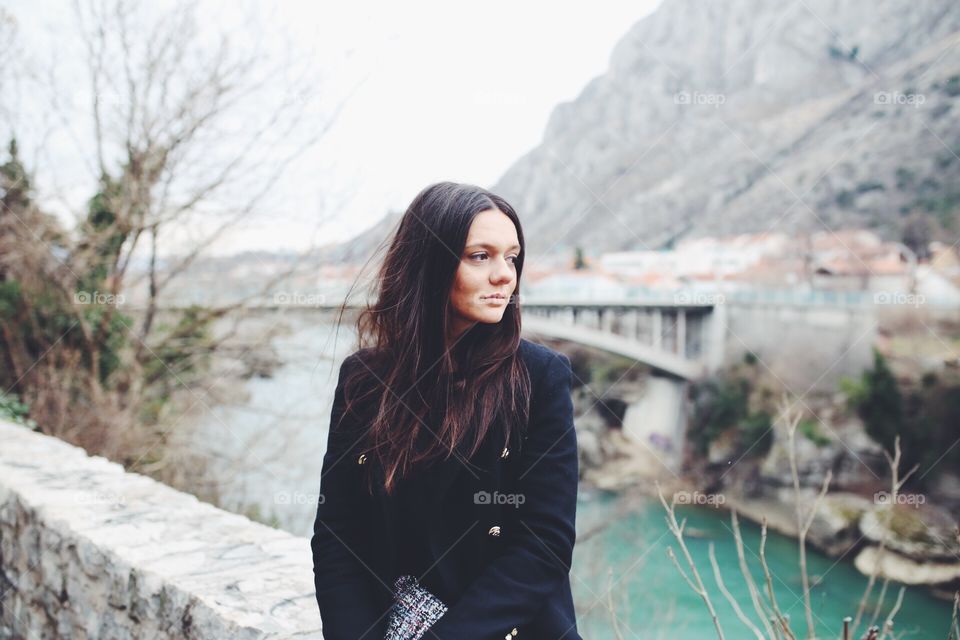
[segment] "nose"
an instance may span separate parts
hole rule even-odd
[[[496,263],[496,265],[491,274],[491,282],[495,284],[509,282],[514,276],[512,266],[507,261],[507,260],[501,257]]]

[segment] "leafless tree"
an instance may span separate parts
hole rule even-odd
[[[277,212],[278,184],[332,127],[350,96],[321,98],[322,84],[310,55],[268,45],[264,25],[247,23],[246,40],[200,19],[196,3],[182,2],[168,8],[123,0],[75,0],[72,10],[80,45],[84,103],[78,108],[68,100],[76,85],[64,90],[56,70],[32,79],[48,98],[46,127],[56,127],[80,149],[89,176],[90,198],[84,206],[72,205],[76,226],[65,233],[27,197],[33,172],[16,179],[16,166],[8,172],[0,221],[0,239],[5,249],[0,260],[0,279],[15,284],[24,292],[17,299],[22,306],[5,321],[2,347],[14,373],[0,391],[21,393],[39,413],[41,427],[109,457],[136,464],[161,434],[154,427],[134,436],[155,384],[189,385],[190,364],[216,350],[226,336],[213,337],[204,332],[216,319],[236,317],[251,301],[263,297],[307,262],[313,248],[241,300],[182,311],[169,323],[157,322],[162,308],[209,247],[249,219]],[[58,320],[50,326],[36,326],[40,293],[53,298]],[[132,311],[116,303],[132,290],[144,291],[142,308]],[[43,166],[39,172],[49,179],[48,192],[61,196],[56,166]],[[6,37],[9,14],[0,13],[0,42]],[[317,229],[334,212],[317,213]],[[21,187],[25,194],[21,204],[10,199]]]

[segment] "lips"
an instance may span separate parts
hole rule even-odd
[[[505,295],[501,294],[493,294],[495,295],[486,296],[482,296],[481,299],[505,299],[506,297]]]

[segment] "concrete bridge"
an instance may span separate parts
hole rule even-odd
[[[566,340],[644,363],[656,372],[687,380],[695,380],[719,368],[722,363],[725,332],[725,307],[710,301],[696,303],[686,300],[632,302],[608,300],[586,301],[561,301],[537,300],[523,303],[523,328],[540,335]]]

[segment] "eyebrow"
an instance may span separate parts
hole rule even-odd
[[[481,247],[489,249],[498,249],[495,245],[479,242],[481,243],[472,243],[466,246],[469,247]],[[518,250],[522,248],[518,245],[512,245],[506,248],[509,250],[512,249],[516,249]]]

